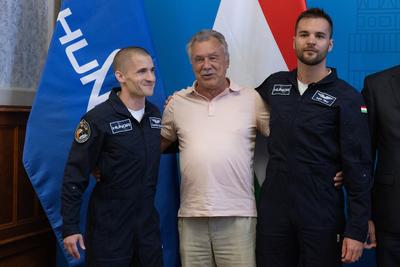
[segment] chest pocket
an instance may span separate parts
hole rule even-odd
[[[274,95],[272,95],[270,100],[271,106],[271,125],[278,121],[280,122],[278,123],[282,123],[282,121],[286,121],[289,122],[292,118],[295,113],[296,105],[296,101],[292,96]]]
[[[149,153],[153,153],[160,154],[160,141],[161,137],[160,132],[162,131],[158,128],[150,128],[145,134],[145,139],[147,144],[147,148]]]
[[[300,114],[302,118],[302,123],[321,133],[328,131],[332,131],[339,126],[339,110],[335,105],[329,106],[309,99],[303,109],[301,109]]]
[[[136,151],[137,150],[138,144],[139,142],[140,144],[140,138],[137,138],[141,135],[140,134],[137,129],[133,129],[133,130],[122,132],[116,133],[112,133],[108,134],[106,140],[105,145],[105,149],[110,152],[112,152],[123,153],[123,151],[131,153]]]

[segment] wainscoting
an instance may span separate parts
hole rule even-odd
[[[30,107],[11,106],[0,106],[0,267],[51,267],[55,266],[55,239],[51,229],[22,164],[22,158],[26,126],[30,110]]]

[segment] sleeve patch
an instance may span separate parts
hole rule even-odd
[[[75,131],[75,141],[79,143],[84,143],[90,138],[91,132],[90,126],[88,122],[83,119],[82,119],[78,125]]]
[[[361,106],[361,113],[367,114],[368,113],[367,108],[366,106]]]

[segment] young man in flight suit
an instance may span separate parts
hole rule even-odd
[[[294,46],[298,60],[297,69],[289,72],[278,72],[267,78],[257,90],[271,108],[269,147],[270,157],[267,169],[266,179],[262,187],[257,226],[257,267],[287,267],[300,266],[304,267],[341,266],[342,262],[348,263],[357,261],[361,255],[367,233],[370,204],[371,172],[371,153],[367,119],[364,105],[361,95],[345,82],[337,77],[335,69],[326,67],[326,55],[333,48],[332,31],[332,20],[322,9],[309,9],[301,14],[296,22],[294,42]],[[331,178],[338,170],[342,170],[345,178],[344,184],[348,194],[348,218],[345,224],[343,191],[334,187],[331,182]]]
[[[109,99],[85,114],[77,127],[65,170],[62,191],[62,210],[64,246],[75,259],[80,257],[77,245],[86,250],[86,266],[106,267],[113,266],[123,267],[134,266],[162,266],[162,251],[160,237],[158,215],[154,205],[154,201],[160,155],[160,138],[161,118],[160,113],[156,106],[145,99],[153,94],[155,82],[154,66],[151,57],[145,49],[137,47],[129,47],[119,51],[115,57],[113,64],[115,75],[120,84],[120,88],[115,88],[111,91]],[[101,173],[101,179],[96,185],[91,196],[88,209],[87,233],[84,240],[79,229],[79,212],[81,205],[82,196],[89,182],[89,175],[96,165]]]

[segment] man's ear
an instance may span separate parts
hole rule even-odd
[[[330,39],[330,42],[328,51],[329,51],[330,53],[333,48],[333,41],[334,43],[333,39]]]
[[[293,36],[293,39],[292,44],[294,51],[295,49],[295,40],[296,36]]]
[[[121,71],[117,70],[114,74],[119,83],[123,83],[125,79],[124,75]]]

